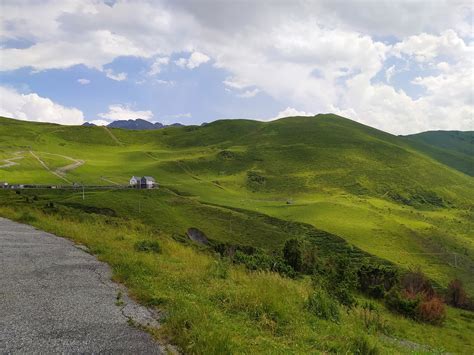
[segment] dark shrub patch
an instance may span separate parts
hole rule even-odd
[[[218,157],[221,159],[228,160],[234,159],[236,156],[237,155],[233,152],[228,150],[223,150],[218,153]]]
[[[65,206],[77,209],[83,211],[87,213],[91,213],[103,215],[112,217],[116,217],[117,213],[113,209],[109,208],[101,208],[93,206],[89,206],[78,203],[64,203]]]
[[[302,271],[302,253],[301,242],[296,239],[288,239],[285,243],[283,250],[283,257],[287,264],[291,266],[294,270],[298,272]]]
[[[452,306],[461,308],[463,307],[468,303],[467,296],[462,283],[459,279],[454,279],[449,283],[446,295],[446,302]]]
[[[143,241],[139,241],[134,244],[134,247],[136,251],[145,252],[159,253],[161,252],[161,248],[158,242],[159,241],[149,240],[141,240]]]
[[[257,172],[253,171],[248,171],[247,174],[247,184],[252,190],[256,190],[260,189],[265,186],[266,182],[266,178],[265,177],[258,174]]]
[[[416,311],[419,304],[421,300],[418,298],[409,298],[404,295],[402,291],[394,288],[389,292],[387,293],[386,298],[386,303],[389,308],[390,309],[395,312],[403,315],[412,319],[416,318]]]
[[[317,270],[313,278],[313,283],[318,284],[322,284],[330,294],[338,300],[342,304],[346,306],[351,307],[356,304],[356,300],[353,294],[357,287],[357,276],[353,266],[348,258],[342,256],[328,259],[325,265],[321,269]]]
[[[426,297],[434,297],[435,293],[430,281],[423,272],[419,269],[415,269],[408,272],[403,275],[401,279],[401,287],[405,290],[407,294],[414,296],[422,294]]]
[[[386,292],[390,290],[398,281],[398,273],[396,269],[390,266],[366,263],[358,269],[357,273],[359,284],[359,290],[368,295],[375,298],[383,298]]]

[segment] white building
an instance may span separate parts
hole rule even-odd
[[[140,185],[141,177],[132,176],[129,182],[130,186],[137,187],[137,186],[139,183]]]
[[[147,176],[145,176],[141,178],[140,183],[140,188],[144,188],[149,189],[153,188],[157,185],[155,180],[153,177]]]
[[[132,176],[129,182],[130,186],[133,187],[141,189],[151,189],[157,187],[158,187],[158,185],[153,177],[147,176],[142,177]]]

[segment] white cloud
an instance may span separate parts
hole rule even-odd
[[[412,36],[398,43],[394,47],[394,53],[398,55],[406,55],[412,57],[419,62],[430,62],[439,57],[447,57],[458,60],[465,56],[474,54],[461,37],[451,29],[445,31],[438,36],[424,33]]]
[[[108,121],[104,120],[92,120],[88,122],[91,123],[97,126],[106,126],[110,123]]]
[[[151,75],[155,75],[160,73],[162,69],[163,66],[168,65],[169,61],[169,57],[157,57],[151,66],[149,71],[148,74]]]
[[[141,111],[135,111],[131,109],[129,105],[114,104],[109,106],[109,111],[106,113],[99,113],[98,116],[105,119],[112,120],[120,120],[135,119],[139,118],[149,120],[153,117],[153,113],[149,110]]]
[[[78,83],[82,85],[86,85],[90,83],[91,81],[89,79],[81,78],[77,80]]]
[[[276,117],[272,118],[273,119],[277,119],[286,117],[305,116],[314,116],[315,114],[313,113],[302,111],[296,109],[291,107],[287,107],[287,108],[279,112]]]
[[[11,88],[0,86],[0,115],[17,119],[23,120],[47,122],[72,125],[78,125],[84,123],[84,115],[79,109],[66,107],[54,102],[48,98],[42,97],[35,93],[22,94]]]
[[[294,1],[220,2],[211,0],[170,2],[164,1],[118,1],[112,6],[93,0],[46,0],[29,2],[3,1],[0,22],[0,36],[2,40],[25,39],[34,43],[28,48],[0,48],[0,70],[12,70],[25,67],[41,70],[70,67],[79,64],[100,70],[119,56],[134,56],[144,58],[157,58],[150,68],[150,73],[158,74],[167,63],[158,62],[177,53],[190,53],[189,57],[178,58],[175,64],[192,70],[212,59],[214,67],[225,70],[230,77],[224,81],[227,89],[238,90],[237,95],[251,95],[257,88],[278,102],[308,112],[342,112],[369,125],[399,133],[407,131],[439,128],[472,129],[472,74],[473,38],[471,26],[472,6],[469,0],[437,0],[435,5],[425,0],[409,0],[368,2],[363,0],[345,1]],[[416,86],[422,89],[421,97],[411,98],[404,90],[391,86],[391,78],[402,70]],[[126,73],[112,73],[113,77],[125,79]],[[376,81],[386,75],[386,85]],[[405,70],[405,64],[414,70]]]
[[[237,95],[238,97],[245,98],[251,98],[256,96],[260,91],[258,88],[256,88],[252,90],[247,90],[242,93]]]
[[[209,61],[210,59],[208,56],[200,52],[195,51],[190,55],[188,59],[184,58],[179,58],[179,59],[175,61],[175,64],[183,68],[193,69],[198,67],[203,64]]]
[[[107,77],[113,80],[117,81],[121,81],[126,80],[127,76],[127,73],[124,72],[116,73],[111,69],[105,69],[104,71]]]
[[[245,88],[252,85],[250,84],[252,83],[242,81],[242,78],[240,78],[230,77],[223,81],[224,84],[229,87],[234,89],[238,89],[240,90]]]

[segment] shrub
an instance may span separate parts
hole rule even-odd
[[[459,279],[454,279],[449,283],[446,295],[446,302],[451,305],[455,307],[462,307],[466,305],[467,303],[467,296],[463,286],[462,281],[458,280]]]
[[[340,318],[340,315],[338,303],[334,300],[323,290],[320,289],[313,292],[308,298],[307,303],[307,309],[318,317],[322,319],[338,322]]]
[[[417,312],[417,319],[429,323],[436,324],[440,324],[444,321],[446,316],[445,311],[445,306],[442,300],[439,297],[435,296],[430,298],[429,298],[420,302],[416,310]]]
[[[416,269],[408,272],[404,274],[401,280],[401,287],[405,290],[407,294],[411,295],[414,297],[417,295],[422,294],[426,297],[430,298],[434,296],[435,293],[430,281],[420,269]]]
[[[418,305],[420,304],[420,298],[416,297],[417,298],[410,298],[406,296],[406,294],[398,289],[393,288],[390,292],[387,293],[386,298],[386,303],[389,309],[393,311],[408,317],[415,319],[416,317]]]
[[[398,281],[398,274],[396,269],[389,266],[366,263],[360,267],[357,272],[359,288],[360,291],[374,298],[383,298],[386,292],[390,290]]]
[[[160,253],[161,251],[161,247],[158,241],[152,240],[143,240],[135,243],[134,246],[135,250],[141,252],[145,252]]]
[[[292,278],[296,276],[296,274],[292,267],[286,264],[285,261],[280,258],[269,255],[263,252],[256,252],[252,254],[247,254],[239,250],[236,250],[233,259],[234,263],[239,263],[245,265],[247,269],[254,271],[260,270],[277,272],[282,275],[287,276]]]
[[[285,243],[283,250],[283,256],[287,264],[291,266],[295,271],[300,272],[302,269],[302,253],[301,242],[296,239],[288,239]]]
[[[338,300],[342,304],[346,306],[351,307],[356,304],[356,300],[352,292],[356,289],[357,283],[357,277],[354,268],[348,258],[341,257],[329,259],[326,265],[319,272],[322,283],[328,292]],[[313,278],[313,282],[318,281]]]

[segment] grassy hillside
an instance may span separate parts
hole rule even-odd
[[[131,175],[153,175],[164,186],[192,200],[262,213],[282,219],[303,222],[339,236],[363,250],[404,267],[419,265],[436,281],[444,286],[453,276],[460,276],[473,291],[474,259],[474,241],[470,232],[473,228],[472,205],[474,198],[474,179],[434,160],[400,138],[334,115],[319,115],[315,117],[291,117],[267,123],[245,120],[227,120],[214,122],[204,126],[174,127],[156,131],[131,131],[98,127],[74,127],[0,119],[0,159],[19,158],[14,165],[0,168],[0,179],[14,183],[44,183],[65,184],[75,182],[98,185],[126,184]],[[80,159],[84,164],[59,175],[57,169]],[[252,244],[271,247],[272,243],[255,233]],[[159,197],[150,200],[149,210],[154,210],[162,202]],[[275,233],[276,244],[282,243],[286,236]],[[238,238],[246,233],[230,233],[228,239]],[[107,203],[121,196],[112,196]],[[455,257],[459,266],[454,267]]]
[[[431,131],[412,135],[406,136],[406,140],[415,148],[423,152],[427,155],[451,167],[471,176],[474,176],[474,132],[446,131]]]
[[[80,192],[65,192],[50,190],[26,190],[18,194],[13,191],[0,191],[0,215],[26,223],[73,240],[88,247],[90,251],[112,266],[114,279],[125,284],[133,296],[148,307],[156,307],[161,311],[163,327],[149,330],[162,341],[178,345],[185,353],[196,354],[251,353],[286,354],[331,353],[377,354],[382,353],[471,353],[474,348],[473,338],[469,336],[474,330],[474,320],[470,312],[448,307],[446,320],[442,326],[416,322],[388,311],[382,302],[357,294],[358,305],[348,308],[331,302],[336,319],[326,318],[310,306],[313,295],[324,291],[307,277],[287,278],[273,272],[256,271],[250,272],[224,258],[214,255],[206,248],[180,239],[183,229],[191,223],[200,223],[200,228],[212,229],[211,237],[220,238],[227,227],[213,212],[208,221],[199,220],[207,206],[194,205],[185,198],[177,198],[169,191],[153,191],[151,195],[136,191],[89,191],[83,201]],[[245,228],[269,242],[272,235],[278,237],[276,226],[287,232],[292,230],[296,233],[302,229],[264,216],[240,211],[231,221],[245,224]],[[157,207],[143,216],[136,210],[125,211],[130,204],[125,201],[141,195],[144,208]],[[330,244],[318,243],[318,250],[339,244],[336,237],[319,232],[315,237],[323,237]],[[143,250],[136,245],[155,245],[154,251]],[[159,204],[150,205],[148,200],[162,200]],[[342,256],[344,248],[339,245],[338,257]],[[232,213],[226,209],[222,213]]]
[[[0,193],[1,213],[39,226],[89,245],[115,267],[119,279],[124,282],[145,302],[159,300],[178,313],[174,319],[179,323],[167,329],[181,346],[196,346],[196,352],[214,352],[205,344],[219,344],[218,339],[226,339],[244,352],[271,347],[275,349],[303,349],[299,353],[311,351],[350,351],[342,346],[356,340],[361,329],[355,313],[348,315],[340,326],[317,322],[301,310],[309,291],[308,280],[282,280],[276,275],[247,276],[240,270],[230,268],[231,279],[209,276],[215,259],[180,244],[188,227],[200,228],[213,243],[257,248],[271,254],[280,252],[286,240],[292,238],[312,240],[319,256],[347,255],[358,260],[371,259],[396,265],[403,270],[418,266],[442,289],[454,278],[461,279],[470,293],[474,293],[474,218],[473,213],[474,179],[438,158],[425,143],[413,143],[411,138],[394,136],[335,115],[320,115],[313,117],[292,117],[266,123],[247,120],[221,120],[202,126],[172,127],[156,131],[131,131],[98,127],[79,127],[27,122],[0,118],[0,180],[14,183],[112,185],[126,185],[132,175],[152,175],[161,185],[161,189],[152,191],[86,189],[85,194],[72,190],[23,191],[20,196],[9,190]],[[440,351],[445,344],[450,351],[461,352],[473,349],[464,334],[473,325],[456,310],[449,310],[450,320],[445,328],[432,328],[423,335],[422,326],[387,314],[383,313],[395,324],[396,336],[428,344]],[[116,252],[137,239],[143,228],[164,238],[166,257],[142,263],[140,255]],[[250,302],[263,286],[286,295],[296,316],[290,321],[275,298],[258,299],[258,305]],[[407,351],[406,344],[381,338],[384,334],[374,333],[367,340],[388,352]],[[211,339],[197,329],[183,333],[191,320],[198,321],[216,337]],[[451,143],[442,151],[462,152],[462,144]],[[199,265],[193,272],[181,257],[189,258]],[[26,208],[35,216],[31,221],[23,215]],[[330,340],[330,332],[341,332],[341,337]],[[312,331],[316,329],[326,329],[315,339]],[[216,322],[222,326],[222,332],[211,327]],[[252,333],[236,338],[245,328]],[[253,346],[247,340],[259,338]],[[202,314],[212,314],[204,322]],[[420,351],[429,349],[412,345]]]

